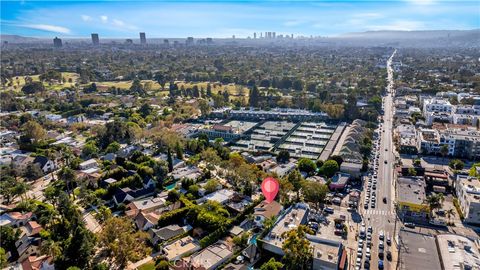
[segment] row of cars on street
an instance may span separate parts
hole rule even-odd
[[[372,226],[366,227],[364,223],[362,223],[360,230],[359,236],[360,238],[358,242],[356,263],[355,268],[356,270],[360,270],[362,266],[362,260],[365,253],[365,257],[363,261],[363,269],[370,269],[371,262],[372,246],[372,238],[373,230]],[[392,260],[392,255],[390,250],[387,250],[385,255],[386,248],[385,243],[389,246],[391,246],[391,240],[390,236],[385,237],[384,231],[379,231],[378,254],[379,258],[378,263],[378,269],[384,269],[384,258],[390,261]]]

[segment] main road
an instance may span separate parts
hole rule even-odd
[[[371,203],[366,210],[362,208],[366,226],[372,226],[373,230],[372,239],[372,248],[371,269],[377,269],[379,257],[378,254],[379,232],[383,231],[385,236],[385,254],[384,261],[385,269],[395,269],[396,253],[394,239],[394,228],[395,218],[394,209],[395,205],[394,168],[395,158],[393,140],[393,107],[394,85],[392,62],[397,50],[395,50],[387,61],[387,79],[388,83],[385,94],[383,98],[383,103],[384,113],[382,121],[382,128],[379,135],[380,140],[379,157],[377,176],[376,203],[375,208],[371,208]],[[391,263],[386,258],[387,251],[391,251],[393,258]],[[391,237],[392,245],[390,246],[386,244],[387,237]],[[386,203],[382,202],[385,197]]]

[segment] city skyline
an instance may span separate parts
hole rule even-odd
[[[424,0],[406,1],[369,1],[355,2],[351,1],[279,2],[262,1],[168,2],[90,1],[86,2],[74,1],[39,2],[3,1],[1,15],[2,28],[0,33],[37,37],[87,38],[92,33],[96,33],[105,38],[115,38],[138,37],[138,32],[146,32],[150,38],[191,36],[195,38],[203,37],[226,38],[234,35],[239,38],[253,37],[254,32],[274,31],[278,35],[333,36],[351,32],[386,30],[466,30],[479,28],[478,15],[480,4],[475,1],[463,1],[459,2]],[[145,18],[156,18],[153,20],[145,20]]]

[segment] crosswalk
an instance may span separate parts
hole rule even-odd
[[[394,211],[384,210],[368,209],[370,210],[366,210],[365,213],[367,215],[373,215],[386,216],[390,216],[395,214]]]

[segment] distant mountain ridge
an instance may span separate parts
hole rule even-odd
[[[480,38],[480,29],[473,29],[471,30],[416,30],[412,31],[390,30],[383,30],[373,31],[357,32],[347,33],[339,35],[338,37],[343,38],[359,38],[357,37],[366,38],[396,38],[405,39],[420,38],[424,39],[433,38],[455,37],[469,35],[478,36],[476,37]]]

